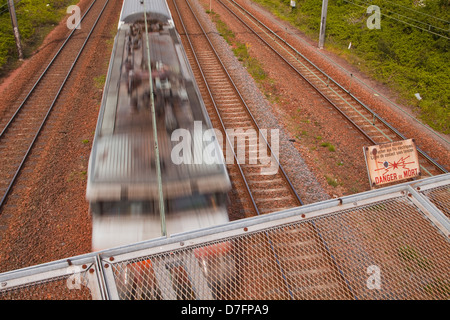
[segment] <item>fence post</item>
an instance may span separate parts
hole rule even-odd
[[[325,38],[325,32],[326,22],[327,12],[328,0],[323,0],[322,5],[322,11],[320,27],[319,42],[319,49],[323,49]]]
[[[22,48],[20,40],[20,35],[16,16],[14,4],[14,0],[8,0],[8,7],[10,12],[11,20],[13,28],[13,31],[18,51],[19,60],[23,60],[23,55]]]

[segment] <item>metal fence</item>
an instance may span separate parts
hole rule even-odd
[[[434,177],[304,206],[280,212],[232,222],[219,226],[84,255],[0,274],[0,299],[203,299],[238,300],[255,299],[433,299],[446,300],[450,298],[450,244],[449,240],[450,174]]]

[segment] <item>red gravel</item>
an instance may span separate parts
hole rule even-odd
[[[101,100],[102,90],[96,83],[95,78],[106,74],[122,1],[110,1],[87,46],[64,89],[63,96],[58,102],[49,120],[52,125],[45,128],[42,136],[38,139],[35,149],[25,166],[0,217],[0,263],[0,272],[42,263],[90,252],[91,240],[91,221],[85,196],[87,166]],[[29,90],[35,80],[30,74],[36,78],[57,51],[69,32],[63,20],[47,37],[40,49],[7,78],[3,81],[1,88],[0,111],[18,106],[17,97]],[[91,0],[81,0],[79,4],[82,11],[90,4]]]
[[[367,141],[357,135],[355,130],[313,91],[307,83],[292,75],[292,70],[287,67],[269,50],[253,36],[217,2],[213,0],[212,8],[236,35],[237,40],[248,45],[250,54],[258,59],[272,81],[260,86],[271,104],[274,112],[284,124],[300,153],[330,196],[340,196],[370,190],[362,148],[368,145]],[[395,94],[381,84],[377,83],[338,56],[326,50],[317,50],[317,44],[286,23],[271,15],[264,9],[248,0],[236,0],[243,6],[286,40],[311,61],[345,87],[349,84],[349,73],[364,81],[368,87],[360,86],[354,79],[351,85],[351,92],[408,138],[415,138],[419,147],[450,170],[450,145],[445,143],[409,117],[405,117],[405,111],[412,115],[411,106],[401,106],[402,112],[375,95],[367,88],[374,88],[392,101],[396,101]],[[320,145],[326,141],[335,146],[336,151],[332,152]],[[209,0],[199,0],[206,11],[210,8]],[[329,185],[330,180],[336,180],[337,187]],[[344,68],[347,72],[342,71],[338,66]]]
[[[111,1],[106,10],[89,46],[74,71],[75,75],[66,86],[65,97],[56,113],[52,115],[54,125],[46,129],[43,137],[38,142],[40,152],[33,155],[18,183],[21,187],[16,187],[5,211],[0,216],[0,272],[51,261],[89,252],[91,240],[91,223],[85,196],[87,164],[101,100],[101,89],[96,87],[94,78],[106,74],[112,46],[111,40],[115,32],[122,1]],[[213,7],[237,34],[238,39],[250,45],[250,52],[260,60],[274,82],[264,88],[267,93],[280,96],[280,100],[272,101],[273,110],[284,123],[291,136],[296,139],[295,145],[330,196],[348,194],[369,189],[362,149],[366,144],[363,139],[353,139],[354,131],[341,119],[330,116],[329,109],[300,81],[289,77],[289,73],[273,59],[272,55],[257,42],[250,42],[247,33],[243,33],[237,23],[230,24],[231,20],[225,12],[219,11],[220,6],[213,0]],[[64,20],[47,38],[39,50],[0,84],[0,118],[6,109],[16,104],[17,97],[34,83],[31,74],[37,75],[57,50],[68,32]],[[415,137],[420,147],[450,168],[450,147],[440,145],[434,138],[395,109],[374,97],[372,92],[356,85],[354,91],[365,102],[408,137]],[[295,30],[274,18],[268,19],[266,13],[256,5],[249,5],[249,1],[239,0],[275,30],[289,30],[288,40],[315,63],[341,83],[348,81],[345,74],[331,65],[319,55],[315,45]],[[367,79],[371,86],[384,93],[389,91],[365,77],[338,57],[325,50],[321,51],[361,78]],[[321,142],[329,142],[336,146],[336,152],[331,152],[320,146]],[[327,184],[326,175],[342,184],[335,188]],[[90,0],[81,0],[79,4],[83,11]],[[208,9],[210,0],[199,0]],[[311,44],[299,41],[299,37]]]

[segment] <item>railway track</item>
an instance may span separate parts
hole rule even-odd
[[[109,1],[93,0],[81,18],[82,27],[78,29],[73,29],[50,62],[39,77],[18,107],[13,110],[8,111],[0,121],[0,155],[2,162],[0,169],[0,213],[13,186],[33,148],[35,143],[47,122],[49,116],[61,95],[64,87],[70,76],[72,71],[88,42]]]
[[[253,208],[257,215],[277,211],[288,208],[298,206],[303,204],[273,151],[267,137],[254,139],[261,131],[250,110],[212,44],[205,31],[187,2],[182,3],[174,1],[175,9],[179,16],[188,16],[183,19],[176,17],[179,25],[184,29],[179,32],[186,41],[185,49],[187,53],[196,78],[202,80],[199,85],[202,96],[207,98],[205,102],[207,109],[212,112],[214,118],[219,120],[222,133],[227,138],[224,156],[232,147],[233,159],[237,166],[237,171],[245,186],[253,204]],[[233,142],[234,137],[238,141],[243,138],[248,139],[248,148],[245,148],[245,157],[242,157],[241,145]],[[271,158],[269,162],[261,157],[266,155]],[[268,167],[274,163],[276,167],[273,171]],[[196,21],[195,25],[189,21]],[[263,174],[268,171],[271,174]],[[184,23],[183,20],[190,23]]]
[[[315,222],[311,221],[305,228],[302,234],[297,234],[293,242],[290,232],[280,229],[279,242],[275,245],[267,233],[247,248],[246,256],[258,257],[259,261],[273,264],[273,273],[258,275],[269,281],[271,289],[265,293],[273,299],[295,299],[310,291],[324,297],[344,292],[344,295],[350,299],[353,295],[352,291],[321,235],[320,231]],[[218,119],[223,133],[237,126],[242,129],[260,130],[249,109],[216,50],[188,1],[170,0],[169,5],[176,25],[205,103],[212,121]],[[278,170],[274,175],[262,175],[260,170],[262,166],[241,163],[237,157],[238,150],[234,149],[234,165],[229,167],[232,181],[241,180],[243,186],[251,201],[255,214],[268,213],[303,204],[277,159]],[[242,266],[241,284],[243,288],[251,288],[257,291],[259,286],[250,280],[251,265]],[[291,246],[302,248],[306,254],[291,258],[286,248]],[[313,257],[319,259],[321,263],[310,265],[311,250],[321,248]],[[228,297],[225,292],[224,298],[238,299],[242,297]],[[303,265],[303,270],[298,272],[298,265]],[[232,174],[233,170],[239,172],[239,176]],[[266,141],[268,150],[272,148]]]
[[[374,145],[403,140],[407,139],[404,135],[377,114],[351,93],[351,88],[347,90],[319,68],[280,36],[234,0],[217,0],[227,11],[237,19],[241,24],[270,49],[296,73],[300,77],[310,85],[315,91],[320,96],[328,102],[340,115],[360,132],[368,142]],[[431,176],[445,173],[448,171],[428,155],[422,150],[418,148],[420,168],[422,176]]]

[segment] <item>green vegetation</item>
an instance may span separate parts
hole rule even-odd
[[[219,33],[231,47],[234,54],[247,70],[249,73],[258,84],[266,80],[267,80],[267,75],[258,60],[253,57],[251,57],[248,51],[249,45],[241,42],[236,39],[235,35],[220,18],[218,14],[213,11],[209,12],[209,13],[213,22],[216,24],[216,28]],[[270,96],[273,94],[269,92],[265,96]],[[276,97],[273,98],[277,99]]]
[[[75,170],[71,172],[70,172],[66,180],[67,180],[67,182],[77,181],[81,180],[85,180],[87,177],[87,171],[82,169],[79,170],[81,171],[77,171]]]
[[[398,254],[401,259],[405,262],[408,263],[408,269],[413,269],[410,271],[413,271],[415,266],[425,270],[430,270],[428,269],[432,266],[429,260],[421,255],[419,253],[415,248],[407,244],[399,248],[398,249]]]
[[[216,28],[219,33],[226,41],[229,45],[233,45],[234,40],[235,42],[235,37],[234,33],[230,30],[228,28],[226,24],[221,20],[219,15],[213,11],[208,10],[207,13],[210,14],[212,21],[216,24]]]
[[[327,183],[331,186],[336,187],[340,185],[342,185],[342,183],[339,183],[337,179],[329,176],[327,175],[325,175],[325,177],[327,181]]]
[[[45,37],[51,30],[66,14],[67,7],[78,2],[75,0],[55,0],[51,1],[45,0],[23,0],[19,1],[15,1],[16,15],[25,59],[40,45]],[[8,71],[14,68],[18,60],[16,47],[10,16],[8,9],[7,0],[0,0],[0,77]]]
[[[320,146],[328,148],[329,151],[331,152],[335,152],[335,148],[332,144],[328,142],[325,142],[320,144],[322,145]]]
[[[94,78],[94,80],[95,86],[99,89],[103,89],[104,86],[106,81],[106,75],[104,74]]]
[[[441,295],[445,297],[449,297],[450,295],[450,286],[446,280],[447,279],[441,279],[440,277],[436,277],[431,283],[427,284],[424,288],[424,290],[432,296]]]
[[[395,90],[405,103],[416,106],[421,118],[433,128],[446,134],[450,133],[450,108],[449,104],[450,68],[449,12],[450,0],[429,0],[425,1],[411,0],[375,0],[368,2],[357,0],[330,0],[328,6],[325,47],[339,54],[358,67],[364,72]],[[322,1],[296,0],[297,8],[292,11],[289,0],[252,0],[266,7],[279,17],[289,22],[317,42],[319,34]],[[369,15],[366,9],[371,5],[378,5],[381,10],[381,29],[370,29],[366,26]],[[419,93],[423,100],[419,101],[415,98],[414,93]],[[351,41],[351,49],[347,49]]]

